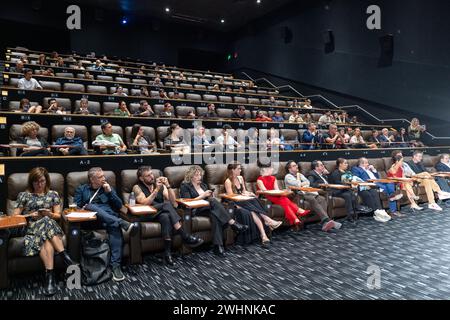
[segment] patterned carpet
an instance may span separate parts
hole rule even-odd
[[[306,230],[297,233],[287,230],[274,234],[271,250],[265,250],[256,245],[245,247],[231,247],[224,258],[218,258],[209,250],[197,252],[183,259],[177,258],[177,266],[171,269],[163,265],[158,257],[153,255],[147,256],[143,265],[123,268],[128,279],[121,283],[110,282],[93,287],[84,287],[80,290],[67,290],[61,281],[58,294],[51,298],[56,300],[85,299],[93,300],[102,299],[218,299],[230,300],[241,299],[351,299],[447,299],[450,295],[450,210],[446,209],[442,214],[427,210],[420,213],[409,213],[405,218],[398,218],[386,224],[379,223],[368,217],[362,218],[356,227],[344,224],[343,229],[335,233],[327,234],[321,232],[318,225],[308,226]],[[45,299],[40,287],[43,277],[39,275],[30,278],[14,279],[11,287],[0,292],[0,299]],[[371,264],[381,268],[381,289],[369,289],[367,285],[368,274],[367,269]]]

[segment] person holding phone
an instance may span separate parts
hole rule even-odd
[[[13,215],[26,215],[29,219],[25,230],[24,253],[25,256],[34,256],[39,255],[45,267],[45,277],[44,294],[48,296],[54,295],[57,290],[57,286],[54,271],[54,254],[61,256],[67,266],[74,264],[73,260],[65,250],[62,239],[63,233],[62,229],[55,220],[59,219],[61,214],[61,200],[57,192],[50,189],[51,183],[49,173],[45,168],[37,167],[30,171],[28,177],[28,182],[26,191],[19,193],[13,213]]]
[[[414,148],[415,147],[423,147],[425,146],[423,142],[421,140],[422,134],[426,131],[426,127],[425,125],[421,125],[419,119],[417,118],[413,118],[409,127],[408,128],[408,133],[410,141]]]
[[[174,191],[171,187],[166,177],[155,177],[150,166],[140,166],[137,171],[138,182],[132,189],[136,196],[136,200],[138,204],[146,205],[150,205],[157,209],[157,213],[148,217],[146,221],[158,221],[161,225],[161,233],[164,240],[164,260],[167,265],[173,266],[174,262],[171,254],[172,242],[173,238],[172,234],[179,234],[185,244],[191,247],[196,247],[202,244],[203,240],[190,234],[183,230],[181,222],[181,218],[178,214],[175,209],[177,205],[176,198]]]
[[[213,237],[214,253],[219,256],[224,256],[224,248],[223,229],[230,225],[232,229],[239,234],[248,230],[248,225],[244,225],[237,222],[233,217],[231,213],[229,213],[217,199],[213,198],[213,192],[215,191],[208,188],[207,184],[203,182],[204,170],[198,166],[192,166],[186,171],[184,181],[180,187],[180,194],[181,198],[200,200],[205,200],[209,202],[209,206],[196,209],[193,210],[193,215],[204,216],[210,216],[211,221]]]

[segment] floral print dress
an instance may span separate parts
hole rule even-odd
[[[38,255],[44,242],[51,239],[57,235],[61,236],[64,234],[56,221],[49,217],[45,216],[37,220],[30,220],[26,229],[24,255],[27,256],[33,256]],[[40,209],[47,209],[52,210],[53,206],[62,204],[60,198],[57,192],[50,190],[46,194],[40,195],[28,192],[28,191],[19,193],[16,203],[15,208],[23,208],[22,214],[24,215],[29,214]]]

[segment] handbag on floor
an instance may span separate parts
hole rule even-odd
[[[95,231],[82,231],[81,240],[81,279],[84,286],[96,285],[108,281],[112,278],[112,273],[109,267],[110,257],[110,250],[108,238]]]

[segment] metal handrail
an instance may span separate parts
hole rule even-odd
[[[367,114],[379,122],[383,123],[388,122],[396,122],[400,121],[405,122],[411,125],[411,122],[408,120],[403,118],[397,119],[381,119],[371,113],[362,107],[358,105],[338,106],[326,98],[321,95],[315,95],[305,96],[299,92],[294,88],[290,85],[286,85],[277,87],[271,82],[265,78],[254,79],[245,72],[240,72],[254,82],[261,81],[265,81],[274,88],[277,89],[286,87],[297,93],[300,97],[307,98],[318,97],[322,99],[331,105],[338,109],[343,109],[356,108]],[[427,131],[424,133],[434,140],[444,140],[450,139],[450,137],[436,137]]]

